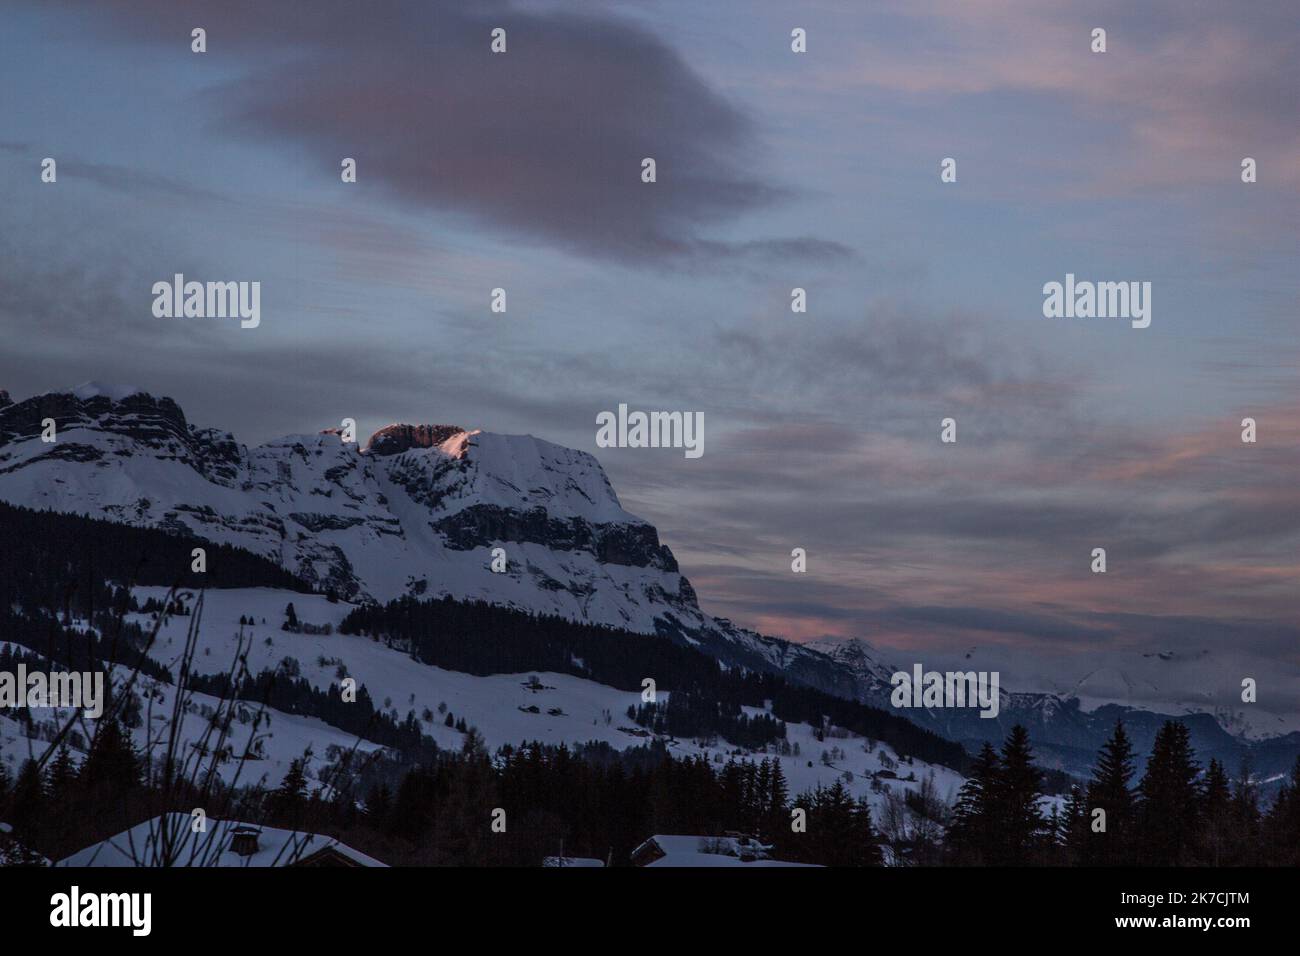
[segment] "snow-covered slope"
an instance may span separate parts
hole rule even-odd
[[[408,654],[368,638],[338,633],[338,626],[352,606],[320,596],[263,588],[207,589],[193,662],[197,674],[225,673],[236,654],[243,653],[250,673],[286,668],[323,691],[347,675],[369,691],[376,707],[397,722],[414,713],[424,734],[446,749],[460,750],[465,734],[446,723],[447,714],[478,731],[490,750],[527,741],[576,745],[599,741],[621,750],[647,744],[650,734],[627,716],[628,707],[641,704],[640,692],[621,690],[570,674],[543,672],[478,676],[417,663]],[[951,801],[964,779],[952,769],[901,756],[887,745],[841,730],[821,741],[807,723],[787,723],[787,747],[748,751],[724,740],[671,739],[665,742],[676,756],[702,755],[717,765],[732,759],[779,759],[792,794],[840,781],[879,809],[889,794],[917,789],[930,777],[939,796]],[[306,776],[313,787],[330,779],[330,765],[357,742],[356,738],[318,719],[250,704],[240,706],[230,742],[235,754],[251,756],[217,763],[217,772],[228,782],[275,788],[296,759],[303,759]],[[71,712],[37,708],[31,713],[37,739],[28,738],[18,720],[0,715],[0,761],[15,778],[24,759],[40,753]],[[167,744],[167,717],[172,711],[175,687],[139,674],[134,690],[145,700],[140,725],[130,730],[140,752],[158,756]],[[161,626],[149,656],[176,674],[182,659],[190,617],[170,615]],[[218,699],[195,693],[178,730],[183,752],[192,756],[194,746],[210,733],[209,717],[220,705]],[[287,602],[292,602],[300,620],[332,634],[291,633],[279,629]],[[139,602],[167,598],[167,588],[139,587],[132,590]],[[152,616],[134,612],[127,619],[152,628]],[[129,676],[123,668],[113,668],[118,685]],[[195,593],[181,592],[182,604],[193,605]],[[365,740],[357,748],[365,753],[380,748]],[[672,687],[659,688],[660,700],[671,699]],[[83,756],[74,737],[74,759]]]
[[[418,663],[405,653],[368,638],[338,633],[338,625],[351,607],[321,597],[262,588],[206,590],[195,661],[197,670],[219,672],[237,651],[242,629],[248,669],[253,673],[276,668],[292,657],[295,673],[322,690],[339,681],[340,669],[370,691],[376,706],[399,722],[413,711],[423,731],[445,749],[459,750],[464,734],[444,723],[448,712],[480,731],[490,750],[527,741],[576,744],[604,742],[619,750],[646,744],[648,733],[627,717],[628,707],[642,704],[639,691],[621,690],[570,674],[543,672],[477,676]],[[786,730],[791,753],[778,754],[776,746],[749,755],[779,757],[793,793],[842,780],[853,793],[879,804],[889,792],[915,789],[932,773],[938,794],[950,799],[964,780],[956,771],[917,759],[903,760],[886,744],[849,733],[819,741],[809,724],[789,723]],[[175,670],[184,646],[187,618],[170,618],[162,628],[151,656]],[[278,714],[270,727],[273,733],[284,732],[284,742],[271,741],[269,759],[285,762],[303,754],[299,728]],[[741,751],[722,739],[710,744],[684,739],[671,741],[670,748],[677,756],[703,754],[718,764]],[[288,633],[279,629],[287,601],[293,601],[299,620],[315,625],[332,625],[333,635]],[[142,587],[133,590],[139,601],[166,597],[166,588]],[[671,699],[671,686],[659,689],[660,699]],[[316,749],[336,740],[320,735]],[[872,788],[873,775],[891,771]],[[255,623],[241,628],[241,616]],[[144,614],[131,619],[146,623]]]

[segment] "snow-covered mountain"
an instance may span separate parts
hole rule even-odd
[[[0,501],[160,528],[240,547],[270,558],[322,591],[330,589],[346,600],[450,596],[661,636],[697,647],[729,664],[774,672],[830,693],[890,710],[890,675],[899,669],[864,641],[834,639],[802,645],[759,634],[702,612],[692,587],[651,524],[625,511],[599,463],[591,455],[528,436],[502,435],[450,425],[394,424],[380,430],[363,446],[344,440],[338,429],[284,437],[250,448],[223,431],[191,425],[177,403],[130,388],[91,384],[15,402],[0,390]],[[1166,717],[1113,704],[1085,712],[1075,694],[1013,692],[1002,687],[998,719],[984,719],[968,709],[907,710],[907,719],[969,747],[1001,739],[1015,722],[1027,725],[1047,762],[1083,773],[1120,715],[1141,744]],[[1236,764],[1246,743],[1225,731],[1211,714],[1186,716],[1199,750]],[[493,571],[493,551],[504,551],[505,571]],[[55,441],[44,440],[52,419]]]
[[[1188,726],[1194,748],[1205,762],[1214,756],[1228,767],[1237,767],[1248,757],[1257,771],[1268,774],[1283,771],[1293,762],[1300,743],[1300,732],[1254,740],[1233,732],[1236,728],[1221,716],[1187,707],[1171,714],[1113,702],[1095,702],[1087,710],[1078,694],[1006,689],[999,688],[999,710],[996,718],[982,718],[976,709],[960,708],[911,709],[903,712],[909,720],[948,739],[958,741],[972,752],[985,742],[998,746],[1016,723],[1028,728],[1041,763],[1086,777],[1099,749],[1121,719],[1139,754],[1147,754],[1159,728],[1167,719],[1179,719]],[[891,709],[892,673],[911,670],[912,660],[898,666],[862,639],[830,637],[811,642],[804,647],[822,652],[850,673],[856,699],[883,709]],[[964,661],[959,670],[997,670],[981,662]]]
[[[192,426],[177,403],[130,388],[89,384],[16,402],[0,392],[0,500],[27,507],[77,513],[166,529],[238,546],[276,561],[320,590],[333,589],[341,598],[387,600],[405,595],[473,599],[639,632],[660,634],[704,648],[733,663],[786,672],[815,686],[852,696],[851,681],[823,655],[713,619],[700,610],[694,590],[651,524],[625,511],[601,466],[591,455],[528,436],[504,435],[450,425],[394,424],[380,430],[363,446],[344,440],[338,429],[279,438],[250,449],[222,430]],[[505,571],[493,571],[495,548],[504,551]],[[42,440],[48,421],[54,421],[55,441]]]
[[[0,498],[14,503],[179,530],[269,556],[320,589],[331,587],[342,597],[387,600],[405,594],[475,598],[646,632],[667,613],[694,624],[702,622],[693,593],[651,525],[623,510],[600,465],[590,455],[526,436],[508,436],[439,425],[392,425],[376,433],[364,448],[343,440],[338,430],[283,437],[250,449],[222,431],[192,427],[175,401],[90,384],[69,392],[49,393],[0,409]],[[506,572],[492,572],[494,547],[505,549]],[[55,420],[56,442],[42,442],[42,420]]]
[[[809,642],[803,646],[818,651],[833,659],[851,673],[858,683],[858,696],[887,698],[892,688],[889,677],[899,669],[884,661],[880,652],[867,642],[859,638],[826,637]]]

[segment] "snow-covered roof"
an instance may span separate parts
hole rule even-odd
[[[757,843],[744,844],[740,839],[733,837],[715,837],[692,835],[654,835],[633,852],[634,856],[649,844],[654,843],[663,854],[646,865],[661,867],[738,867],[805,866],[813,865],[763,858],[744,861],[739,857],[742,850],[761,848]]]
[[[382,867],[387,865],[359,852],[331,837],[237,822],[207,819],[205,832],[194,833],[191,814],[172,812],[149,820],[106,840],[81,850],[55,864],[60,867],[132,867],[136,866],[217,867],[267,867],[292,865],[327,849],[339,853],[359,866]],[[239,827],[257,831],[258,850],[246,856],[231,852],[231,837]]]

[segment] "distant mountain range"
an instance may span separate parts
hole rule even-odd
[[[1208,713],[1165,714],[1111,703],[1086,712],[1077,697],[1046,693],[1018,692],[1001,689],[999,711],[995,718],[981,718],[975,709],[948,708],[900,711],[916,723],[973,750],[986,741],[998,744],[1016,723],[1028,728],[1040,761],[1078,775],[1086,775],[1102,743],[1111,733],[1117,720],[1123,720],[1138,755],[1146,755],[1160,726],[1173,715],[1187,725],[1198,757],[1205,764],[1214,756],[1233,774],[1248,761],[1254,774],[1262,778],[1279,777],[1288,772],[1300,750],[1300,732],[1254,740],[1227,732],[1215,716]],[[825,653],[855,675],[858,700],[890,709],[891,674],[901,669],[884,662],[881,653],[862,640],[828,638],[804,645]]]
[[[287,436],[250,448],[225,431],[191,426],[177,402],[129,388],[92,384],[15,401],[0,391],[0,499],[31,508],[85,514],[235,545],[272,559],[318,590],[350,600],[451,596],[660,636],[702,649],[731,665],[773,671],[818,689],[888,709],[892,667],[866,642],[833,640],[802,645],[759,634],[702,612],[694,590],[652,525],[624,510],[602,467],[592,455],[534,438],[435,424],[393,424],[376,432],[364,445],[344,440],[339,429]],[[1085,713],[1074,697],[1003,691],[998,718],[982,720],[973,709],[905,712],[915,723],[970,746],[1002,738],[1013,723],[1026,724],[1046,764],[1084,774],[1118,716],[1124,718],[1141,753],[1165,716],[1112,705]],[[1300,749],[1300,733],[1252,743],[1229,733],[1209,714],[1186,717],[1199,755],[1218,757],[1233,768],[1249,755],[1259,773],[1282,773]],[[52,418],[56,441],[41,437]]]

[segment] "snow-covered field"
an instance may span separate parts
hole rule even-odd
[[[236,705],[237,718],[225,745],[231,752],[231,759],[216,758],[217,733],[209,731],[209,718],[222,704],[217,698],[195,692],[182,719],[183,756],[178,752],[186,767],[206,772],[215,762],[222,779],[244,785],[278,786],[293,760],[311,751],[306,770],[313,777],[323,768],[330,748],[368,752],[379,749],[375,744],[357,739],[319,719],[264,708],[261,724],[255,726],[255,718],[261,708],[254,704]],[[42,755],[53,733],[60,729],[75,715],[67,708],[32,708],[32,717],[41,736],[34,740],[24,735],[22,723],[0,715],[0,755],[13,779],[24,760]],[[133,688],[143,701],[141,726],[131,729],[133,740],[141,752],[161,757],[165,751],[175,696],[175,687],[140,675]],[[94,731],[94,720],[85,720],[73,726],[86,740]],[[114,685],[119,686],[131,677],[124,668],[113,668]],[[207,754],[197,751],[207,741]],[[75,760],[84,756],[74,751]]]
[[[413,710],[427,735],[446,748],[459,749],[463,734],[445,724],[446,711],[480,731],[489,748],[535,740],[551,744],[603,741],[620,750],[644,744],[647,738],[620,728],[640,729],[627,717],[627,708],[642,703],[639,691],[623,691],[570,675],[545,672],[475,676],[425,665],[371,638],[339,634],[336,629],[351,606],[319,596],[262,588],[206,591],[194,667],[200,674],[226,673],[241,642],[241,615],[256,622],[242,628],[250,672],[276,668],[287,657],[297,662],[300,675],[321,689],[338,682],[340,665],[369,692],[376,706],[400,720]],[[840,780],[856,795],[866,795],[875,805],[883,801],[886,789],[916,788],[933,771],[939,797],[952,799],[963,779],[952,770],[917,761],[902,764],[888,746],[851,735],[818,741],[808,724],[787,724],[787,739],[799,756],[741,750],[720,740],[713,747],[691,740],[673,740],[669,746],[678,755],[703,754],[719,765],[732,755],[779,758],[792,794]],[[262,776],[270,787],[278,784],[289,764],[310,746],[315,755],[310,767],[319,772],[328,745],[350,748],[356,739],[317,720],[269,710],[270,724],[265,728],[264,759],[246,764],[240,781],[252,783]],[[176,672],[191,617],[173,616],[164,624],[150,656]],[[18,735],[16,723],[0,719],[0,754],[13,768],[27,756],[29,742]],[[317,626],[329,624],[336,632],[329,635],[294,634],[280,629],[290,601],[300,621]],[[171,688],[144,680],[140,686],[159,696],[153,703],[155,725],[170,711]],[[187,740],[199,739],[206,723],[202,712],[187,714],[184,733]],[[881,792],[871,791],[871,774],[883,770],[917,780],[881,779]],[[135,588],[136,599],[165,598],[166,588]],[[197,694],[195,703],[215,708],[217,701]],[[821,756],[834,747],[840,753],[827,766]],[[251,728],[245,726],[233,742],[242,747]],[[133,618],[148,628],[151,616],[137,613]],[[136,731],[137,744],[145,745],[145,729]],[[670,696],[672,687],[659,687],[660,696]]]

